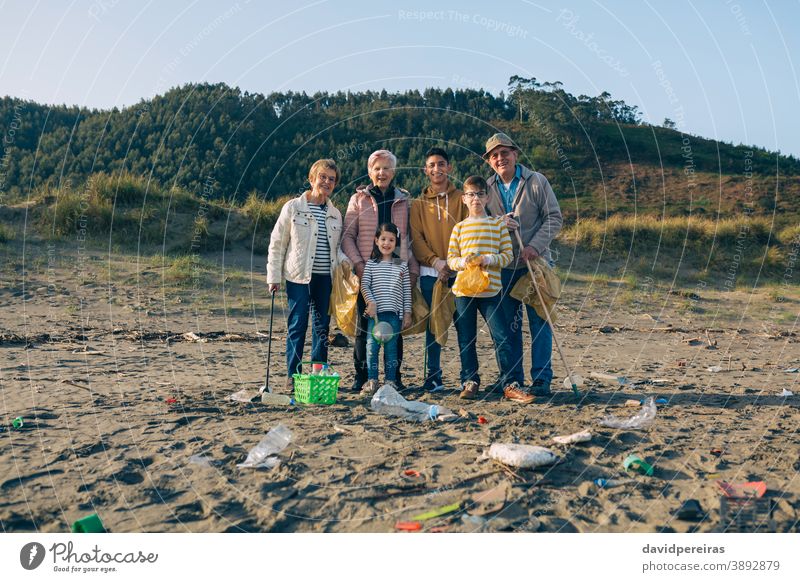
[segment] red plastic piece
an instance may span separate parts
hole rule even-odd
[[[729,498],[760,498],[766,493],[767,489],[766,483],[762,481],[757,482],[737,483],[730,483],[718,480],[717,484],[722,490],[725,496]]]
[[[422,523],[415,521],[410,522],[397,522],[395,525],[395,529],[402,531],[420,531],[422,528]]]
[[[488,422],[488,421],[485,417],[481,416],[479,416],[477,420],[478,423],[481,424],[487,424]]]

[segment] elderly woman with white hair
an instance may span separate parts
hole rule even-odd
[[[397,162],[396,156],[387,150],[377,150],[370,155],[368,161],[368,172],[372,185],[359,187],[350,199],[344,220],[344,228],[341,245],[342,250],[352,264],[360,280],[363,276],[365,265],[372,254],[376,230],[380,224],[391,223],[397,226],[400,236],[397,252],[402,260],[408,262],[411,286],[415,287],[419,273],[419,266],[412,253],[409,235],[410,195],[407,191],[396,186],[394,182]],[[368,323],[364,313],[366,306],[360,293],[357,301],[359,315],[354,352],[355,378],[352,389],[358,392],[367,382],[366,344]],[[401,336],[398,343],[398,381],[403,357],[403,345]]]

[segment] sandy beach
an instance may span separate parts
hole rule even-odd
[[[4,532],[66,532],[74,520],[96,511],[111,532],[389,532],[418,513],[459,502],[463,510],[423,522],[423,531],[651,532],[726,531],[717,482],[766,481],[767,489],[758,531],[797,531],[800,487],[798,448],[800,343],[764,293],[701,291],[698,295],[628,289],[613,280],[571,279],[558,306],[557,332],[571,364],[587,380],[579,402],[561,384],[565,368],[554,353],[554,395],[523,407],[484,390],[477,402],[457,399],[459,363],[454,329],[442,356],[447,391],[429,394],[410,388],[405,397],[440,404],[462,414],[458,421],[417,423],[376,415],[365,400],[348,390],[352,379],[352,348],[332,347],[330,363],[343,376],[338,401],[332,406],[269,406],[229,401],[231,393],[263,385],[267,346],[268,304],[261,260],[246,255],[212,259],[225,262],[201,288],[168,285],[159,267],[122,256],[60,254],[55,257],[44,247],[32,249],[25,263],[6,264],[0,296],[3,431],[0,435],[0,522]],[[533,470],[513,469],[483,457],[491,442],[538,444],[558,453],[559,463]],[[291,429],[292,439],[275,469],[237,468],[261,438],[280,423]],[[652,426],[642,430],[618,430],[599,426],[603,415],[633,416],[638,410],[624,403],[649,396],[665,399]],[[271,384],[280,391],[285,377],[285,298],[278,299],[273,334]],[[423,335],[407,338],[403,379],[411,387],[422,384]],[[484,388],[497,374],[488,330],[481,328],[479,340]],[[654,466],[654,476],[626,475],[621,462],[635,453]],[[673,514],[687,499],[696,499],[708,515],[699,521],[678,520]],[[555,445],[552,437],[590,429],[590,443]],[[619,487],[603,489],[592,483],[596,478],[631,478]],[[474,500],[496,486],[503,495],[491,506]],[[591,371],[627,378],[625,385],[591,379]],[[11,427],[14,417],[23,417],[22,428]],[[796,312],[796,298],[783,307]]]

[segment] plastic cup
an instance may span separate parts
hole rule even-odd
[[[583,378],[579,374],[573,373],[572,375],[564,378],[563,384],[566,390],[572,390],[572,385],[573,383],[579,388],[584,386],[584,382]]]

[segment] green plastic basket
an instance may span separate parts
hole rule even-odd
[[[294,398],[297,403],[310,404],[323,404],[330,405],[336,402],[340,378],[339,376],[328,376],[308,374],[293,374],[294,386]],[[300,365],[324,364],[324,362],[317,362],[305,361]],[[329,365],[329,370],[332,370]]]

